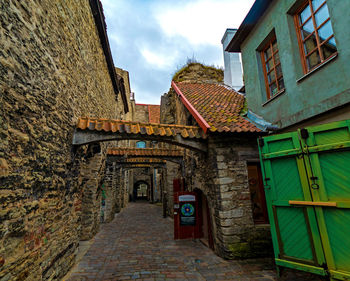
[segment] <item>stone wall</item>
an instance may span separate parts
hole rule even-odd
[[[89,157],[83,165],[81,165],[81,171],[82,183],[81,187],[82,193],[82,200],[81,229],[80,240],[90,240],[98,231],[101,220],[102,196],[102,181],[104,177],[105,171],[105,155],[102,153],[98,153]]]
[[[43,0],[41,1],[8,1],[0,3],[0,126],[0,202],[0,280],[59,280],[67,271],[73,263],[80,235],[81,203],[81,192],[79,191],[83,178],[79,176],[79,164],[84,152],[74,152],[71,145],[73,130],[78,117],[91,116],[120,119],[123,107],[121,101],[117,102],[108,71],[107,65],[88,0]]]
[[[166,191],[167,205],[167,214],[173,217],[173,211],[174,200],[173,195],[174,197],[173,188],[173,180],[181,178],[181,170],[179,165],[175,163],[168,161],[167,160],[166,167],[166,176],[165,180],[164,191]]]
[[[127,98],[129,111],[126,115],[125,113],[123,120],[131,121],[135,119],[135,100],[132,100],[131,97],[131,89],[130,85],[129,72],[120,68],[116,67],[115,70],[117,75],[118,75],[123,78],[124,86],[125,90],[125,94]]]
[[[116,168],[116,163],[114,162],[112,163],[108,163],[106,168],[106,172],[104,180],[105,196],[106,196],[105,200],[104,215],[104,222],[110,222],[114,217],[114,215],[116,211],[116,189],[117,185]]]
[[[201,190],[208,200],[208,204],[212,225],[211,227],[214,240],[214,251],[220,256],[227,259],[261,257],[272,255],[272,245],[269,225],[255,224],[253,219],[251,195],[249,189],[247,163],[259,161],[256,139],[254,136],[221,136],[218,134],[210,137],[208,146],[209,150],[207,155],[189,151],[187,151],[185,159],[185,176],[186,188],[190,191]]]
[[[124,183],[122,179],[123,179],[123,171],[121,167],[119,166],[117,166],[115,173],[116,182],[115,191],[115,211],[118,213],[122,210],[123,206],[123,196],[124,198],[123,191]]]
[[[212,181],[210,189],[215,192],[215,202],[214,219],[216,226],[216,235],[214,235],[216,243],[216,250],[220,256],[227,258],[246,258],[272,255],[272,246],[269,225],[263,225],[255,224],[253,220],[251,195],[249,188],[247,162],[259,161],[256,137],[252,136],[226,137],[217,136],[212,138],[209,144],[209,152],[206,164],[211,163],[210,168]]]
[[[147,105],[139,104],[136,103],[135,110],[135,117],[134,121],[139,122],[149,122],[149,116],[148,107]]]

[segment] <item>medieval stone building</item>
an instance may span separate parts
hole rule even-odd
[[[58,280],[64,275],[74,262],[75,254],[79,240],[89,237],[98,231],[100,211],[98,207],[91,209],[87,202],[92,202],[89,198],[101,198],[101,187],[104,174],[104,156],[106,152],[106,145],[87,145],[72,150],[72,137],[77,119],[82,116],[103,116],[107,118],[124,119],[128,110],[128,99],[119,86],[109,47],[101,5],[97,0],[45,1],[8,1],[0,5],[0,139],[0,275],[0,280]]]
[[[254,257],[268,254],[272,251],[264,195],[260,172],[257,142],[257,137],[262,133],[260,129],[244,118],[245,108],[245,97],[222,83],[223,77],[222,71],[196,63],[192,63],[182,69],[175,75],[170,92],[162,97],[161,112],[161,123],[170,123],[200,126],[208,135],[208,150],[206,154],[187,150],[186,155],[186,168],[184,174],[178,173],[182,178],[180,190],[196,191],[199,197],[203,215],[206,219],[202,219],[202,235],[204,242],[210,246],[221,256],[227,258],[239,258]],[[172,202],[172,186],[168,185],[169,202]]]

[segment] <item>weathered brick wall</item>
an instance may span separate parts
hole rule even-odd
[[[0,139],[0,203],[0,279],[9,280],[33,280],[60,279],[66,272],[74,261],[74,253],[79,240],[79,229],[81,214],[81,201],[79,188],[82,183],[77,174],[78,168],[73,169],[73,158],[78,159],[78,155],[73,156],[71,142],[75,122],[79,116],[92,116],[121,119],[122,106],[121,102],[117,102],[88,0],[43,0],[41,1],[0,1]]]

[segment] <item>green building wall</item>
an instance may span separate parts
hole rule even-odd
[[[332,110],[348,104],[349,110],[345,109],[345,113],[337,119],[344,119],[348,113],[350,118],[350,20],[348,14],[350,10],[350,0],[328,0],[327,2],[333,29],[338,51],[338,55],[324,64],[315,71],[306,75],[303,73],[301,57],[299,50],[296,30],[291,12],[297,1],[293,0],[278,0],[271,4],[264,15],[241,45],[243,68],[248,106],[252,111],[261,116],[266,120],[277,125],[282,129],[305,120],[316,117],[325,112],[341,112]],[[274,30],[276,34],[286,91],[267,102],[265,85],[260,56],[257,49],[266,38]],[[327,118],[323,121],[327,123]]]

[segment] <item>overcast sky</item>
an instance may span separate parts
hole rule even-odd
[[[160,104],[160,96],[169,90],[173,74],[185,64],[187,60],[193,58],[207,65],[223,67],[223,53],[221,40],[226,28],[238,28],[255,0],[102,0],[107,26],[107,31],[115,65],[129,71],[131,88],[135,95],[137,103]]]

